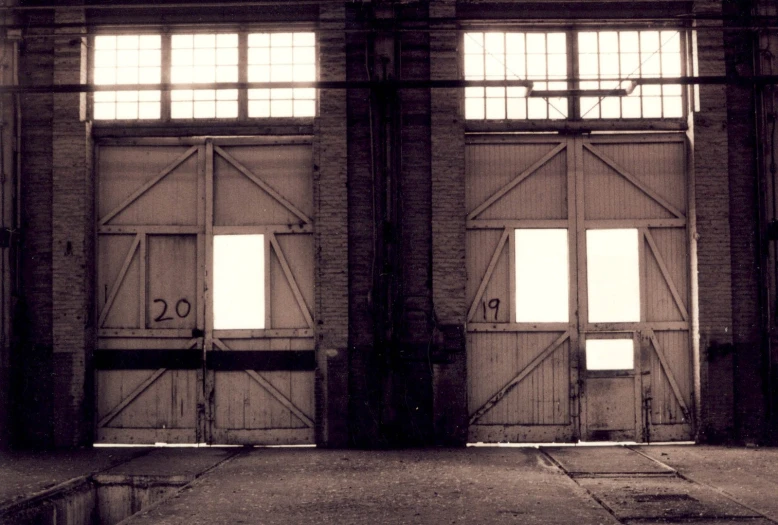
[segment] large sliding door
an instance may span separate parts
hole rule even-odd
[[[468,299],[468,373],[471,441],[671,440],[690,439],[691,427],[692,369],[690,333],[686,153],[683,135],[472,137],[467,147],[467,221]]]
[[[272,139],[105,142],[99,145],[96,163],[98,177],[97,274],[98,348],[96,355],[97,442],[312,443],[314,438],[313,349],[313,278],[312,165],[310,140],[295,138]]]

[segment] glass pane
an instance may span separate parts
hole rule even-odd
[[[213,237],[213,320],[215,329],[263,329],[265,325],[264,235],[218,235]]]
[[[516,229],[515,233],[516,289],[516,322],[568,322],[569,312],[568,238],[566,229]]]
[[[587,370],[630,370],[634,368],[634,345],[632,339],[587,339],[586,344],[586,366]]]
[[[588,316],[589,322],[640,322],[640,298],[638,248],[638,229],[620,229],[604,230],[586,230],[587,254]]]

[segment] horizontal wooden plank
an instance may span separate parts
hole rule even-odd
[[[651,329],[657,331],[682,331],[690,329],[689,323],[681,321],[660,321],[655,322],[647,321],[649,322],[623,323],[586,323],[584,327],[584,332],[631,332]]]
[[[308,428],[238,429],[223,429],[216,427],[212,429],[212,444],[218,445],[225,444],[270,445],[306,445],[315,443],[314,428]]]
[[[490,332],[561,332],[575,329],[574,325],[570,325],[567,323],[467,323],[467,331],[471,333]]]
[[[138,233],[145,234],[167,235],[184,234],[195,235],[199,233],[204,233],[204,227],[195,225],[166,225],[162,226],[158,225],[104,225],[97,228],[98,234],[134,234]]]
[[[312,135],[301,134],[297,135],[257,136],[242,136],[213,139],[214,144],[228,146],[247,146],[312,144],[313,139]],[[134,138],[108,138],[99,140],[98,146],[108,145],[113,146],[170,146],[180,145],[184,146],[205,144],[206,139],[202,137],[138,137]]]
[[[567,228],[569,225],[569,219],[547,220],[495,220],[475,219],[466,221],[466,228],[475,230],[482,229],[527,228]]]
[[[190,339],[193,337],[198,337],[194,330],[190,329],[100,329],[98,332],[98,338],[147,338],[151,337],[160,338],[173,338]]]
[[[229,235],[227,234],[238,235],[263,234],[277,233],[281,234],[286,233],[309,233],[313,232],[313,228],[312,224],[303,224],[296,223],[292,224],[269,225],[253,226],[213,226],[213,233],[216,235]]]
[[[152,445],[156,443],[183,444],[192,444],[197,442],[196,431],[194,428],[184,428],[180,429],[174,428],[157,429],[151,428],[146,429],[142,428],[119,428],[103,427],[97,429],[95,442],[100,443],[123,444],[147,444]]]
[[[632,131],[638,126],[643,129],[651,129],[659,131],[684,131],[689,127],[685,119],[668,119],[664,120],[658,119],[626,119],[622,120],[614,119],[589,119],[580,121],[568,120],[517,120],[483,121],[469,120],[465,121],[465,132],[519,132],[524,131],[547,132],[561,132],[614,131]]]
[[[131,370],[154,369],[188,370],[201,368],[203,361],[203,351],[198,349],[182,350],[158,349],[146,349],[142,350],[97,350],[94,354],[94,367],[98,370]]]
[[[246,330],[214,330],[214,337],[221,339],[247,339],[270,338],[311,338],[314,336],[313,329],[307,328],[301,328],[297,329],[268,329]]]
[[[687,223],[686,219],[614,219],[612,220],[587,220],[583,222],[586,229],[628,228],[685,228]]]

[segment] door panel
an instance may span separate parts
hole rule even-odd
[[[313,443],[313,286],[312,161],[309,141],[296,139],[233,143],[226,140],[192,140],[187,146],[171,146],[151,140],[99,145],[97,157],[98,184],[97,301],[100,330],[95,358],[97,381],[97,442],[157,442],[268,443]],[[255,270],[265,276],[265,327],[260,330],[213,330],[212,313],[213,235],[262,235],[266,257]]]
[[[468,392],[471,441],[595,440],[612,439],[644,441],[660,439],[688,439],[692,434],[690,405],[692,397],[687,207],[686,142],[681,135],[650,135],[574,137],[538,136],[470,136],[466,152],[466,173],[468,298]],[[517,256],[514,244],[521,229],[566,229],[569,246],[569,322],[516,322]],[[638,243],[636,258],[632,260],[638,280],[634,290],[635,314],[628,319],[603,317],[591,323],[588,315],[587,230],[618,229],[633,231]],[[586,370],[586,338],[626,338],[633,341],[633,364],[629,370]],[[542,301],[544,293],[523,301]],[[604,275],[615,277],[616,269]]]

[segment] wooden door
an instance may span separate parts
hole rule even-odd
[[[557,136],[470,136],[466,154],[467,185],[468,345],[468,391],[471,441],[537,442],[616,439],[637,441],[687,439],[692,435],[690,406],[692,389],[688,256],[686,150],[682,135],[656,135],[644,136],[561,137]],[[622,246],[619,235],[633,240],[634,310],[628,316],[610,321],[605,313],[592,322],[589,317],[590,288],[595,312],[607,291],[596,279],[598,268],[597,242],[604,243],[606,259],[615,255],[608,246]],[[554,258],[567,260],[553,269],[541,268],[543,258],[531,255],[556,244]],[[631,362],[618,364],[616,348],[632,350]],[[606,366],[596,366],[598,352],[605,357]],[[537,280],[546,288],[533,288],[531,280]],[[567,292],[554,284],[564,280]]]
[[[313,287],[311,141],[292,138],[269,140],[146,140],[103,142],[97,148],[98,197],[97,284],[98,349],[95,354],[97,422],[96,441],[122,443],[186,442],[245,443],[309,443],[313,441],[313,354],[312,307]],[[265,318],[260,330],[215,330],[213,322],[213,237],[251,235],[263,241],[265,258],[256,266],[264,281]]]

